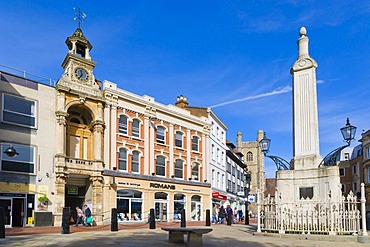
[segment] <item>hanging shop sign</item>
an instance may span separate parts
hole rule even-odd
[[[212,197],[218,199],[223,200],[227,200],[227,196],[223,195],[222,195],[218,192],[212,192]]]

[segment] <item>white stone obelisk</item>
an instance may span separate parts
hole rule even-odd
[[[306,35],[306,30],[304,26],[300,30],[300,37],[297,42],[298,44],[298,57],[291,70],[291,72],[293,79],[293,144],[293,164],[295,170],[309,169],[316,168],[322,159],[320,155],[319,148],[318,117],[317,95],[316,86],[316,69],[318,66],[316,61],[310,57],[308,50],[308,45],[309,39]]]

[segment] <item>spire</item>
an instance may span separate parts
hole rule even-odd
[[[309,38],[306,36],[307,32],[305,27],[301,27],[300,32],[300,37],[297,42],[298,46],[298,59],[303,58],[311,57],[309,55],[308,49],[308,46]]]

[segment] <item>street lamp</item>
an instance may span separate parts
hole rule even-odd
[[[261,150],[264,154],[264,156],[269,158],[273,160],[278,170],[290,170],[292,169],[289,163],[290,162],[288,162],[282,158],[277,156],[267,155],[268,154],[271,141],[271,140],[266,137],[266,133],[264,131],[264,135],[263,138],[259,143]]]
[[[249,218],[248,203],[249,205],[248,196],[250,191],[250,187],[251,175],[248,171],[245,171],[245,185],[244,189],[246,201],[245,199],[245,225],[249,225]]]
[[[327,155],[326,155],[324,159],[320,162],[319,167],[326,166],[335,166],[338,159],[338,157],[343,149],[349,146],[350,146],[352,140],[354,139],[357,128],[357,127],[354,126],[350,124],[349,118],[347,118],[346,123],[346,125],[339,130],[341,131],[344,141],[348,143],[347,144],[336,149],[332,151]]]
[[[11,146],[7,148],[3,153],[10,157],[15,157],[16,155],[20,155],[19,154],[13,146]]]

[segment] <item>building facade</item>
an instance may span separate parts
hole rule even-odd
[[[189,106],[185,98],[185,102],[179,102],[176,104],[180,107],[183,107],[188,110],[194,115],[200,117],[205,117],[211,125],[208,144],[209,142],[208,163],[208,174],[207,180],[210,181],[211,185],[212,203],[218,205],[218,207],[225,206],[228,199],[227,195],[226,186],[227,179],[226,166],[226,152],[228,148],[226,145],[226,135],[227,127],[210,108],[199,107]]]
[[[173,105],[165,105],[155,102],[154,98],[147,96],[139,96],[118,88],[116,84],[108,81],[104,81],[103,96],[107,99],[105,107],[104,118],[106,124],[105,147],[104,192],[104,211],[108,213],[111,208],[117,207],[120,221],[146,221],[151,208],[155,208],[155,217],[157,221],[175,221],[180,220],[181,210],[185,209],[186,219],[197,221],[205,220],[205,211],[210,208],[210,184],[207,180],[208,174],[208,145],[209,125],[206,118],[201,118],[191,115],[189,111]]]
[[[55,121],[55,90],[53,87],[46,85],[5,72],[0,72],[0,102],[1,106],[0,123],[0,143],[1,147],[0,176],[0,207],[5,208],[5,227],[17,227],[30,226],[35,224],[34,220],[35,212],[52,212],[55,208],[53,201],[53,193],[54,189],[53,176],[53,160],[56,141],[55,135],[53,135],[56,124]],[[5,154],[4,151],[11,147],[19,154],[9,155]],[[49,221],[52,222],[52,217],[49,213]]]
[[[370,130],[368,130],[363,132],[360,140],[359,140],[362,144],[362,149],[363,155],[362,159],[363,167],[362,166],[363,172],[363,181],[365,184],[365,192],[367,205],[366,206],[366,211],[369,212],[370,210]],[[368,222],[370,222],[370,218],[369,213],[367,213],[368,217],[367,216]]]

